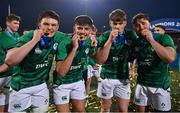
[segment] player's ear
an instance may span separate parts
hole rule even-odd
[[[58,31],[59,27],[59,23],[56,28],[56,31]]]

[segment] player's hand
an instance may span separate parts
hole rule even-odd
[[[111,32],[108,40],[110,40],[112,43],[114,40],[118,35],[118,30],[117,29],[113,29]]]
[[[153,40],[153,36],[151,31],[146,29],[145,29],[141,31],[141,35],[147,39],[145,40],[151,41],[149,40]]]
[[[96,37],[95,35],[90,35],[91,43],[92,48],[93,47],[97,46],[97,42]]]
[[[39,29],[35,30],[34,32],[32,41],[33,40],[36,42],[38,42],[43,34],[44,34],[43,30]]]
[[[77,50],[79,46],[78,42],[79,38],[79,37],[76,33],[74,36],[73,34],[72,41],[72,45],[75,50]]]

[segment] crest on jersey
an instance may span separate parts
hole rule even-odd
[[[57,50],[58,45],[57,41],[55,44],[54,42],[53,49],[56,50]]]
[[[36,54],[41,54],[42,52],[43,51],[39,48],[36,48],[35,51]]]
[[[87,54],[89,53],[89,49],[88,47],[85,51],[86,55]]]

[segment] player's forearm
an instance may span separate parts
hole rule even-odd
[[[8,70],[9,68],[10,67],[6,64],[2,64],[1,66],[0,64],[0,73],[2,73]]]
[[[75,54],[77,50],[76,49],[72,49],[72,50],[64,61],[58,61],[56,64],[56,70],[59,76],[65,76],[68,72],[71,66],[74,59]]]
[[[110,50],[112,43],[112,41],[108,40],[104,45],[102,48],[98,49],[98,50],[95,55],[95,58],[98,63],[98,64],[102,64],[105,63],[109,55]]]
[[[149,41],[152,46],[156,52],[157,54],[160,58],[160,59],[164,61],[164,62],[171,63],[175,60],[175,52],[173,48],[171,47],[165,47],[160,44],[154,40],[151,40]]]
[[[8,51],[7,55],[6,56],[5,63],[9,65],[11,67],[21,62],[27,55],[32,49],[35,45],[36,45],[37,41],[32,40],[28,42],[24,45],[18,48],[14,48]]]

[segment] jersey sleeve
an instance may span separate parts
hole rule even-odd
[[[169,47],[167,46],[175,48],[175,46],[173,41],[170,35],[166,34],[164,36],[163,34],[162,41],[163,42],[161,42],[163,46]]]
[[[68,55],[70,52],[72,47],[71,44],[71,39],[67,37],[65,37],[67,38],[63,40],[59,43],[56,56],[56,61],[61,61],[65,60],[65,59]]]
[[[16,42],[15,38],[9,36],[4,32],[3,31],[0,35],[0,45],[3,50],[4,48],[4,51],[6,51],[14,47],[15,47],[16,43]]]
[[[16,47],[20,47],[23,46],[23,45],[31,40],[32,40],[33,36],[33,33],[35,32],[31,31],[27,33],[20,37],[18,43],[17,41]]]
[[[95,66],[96,63],[94,59],[89,57],[88,58],[88,64],[92,66],[92,67]]]
[[[98,42],[97,46],[99,47],[103,47],[107,40],[108,40],[110,33],[110,31],[107,31],[105,32],[98,37],[97,38],[97,42]]]

